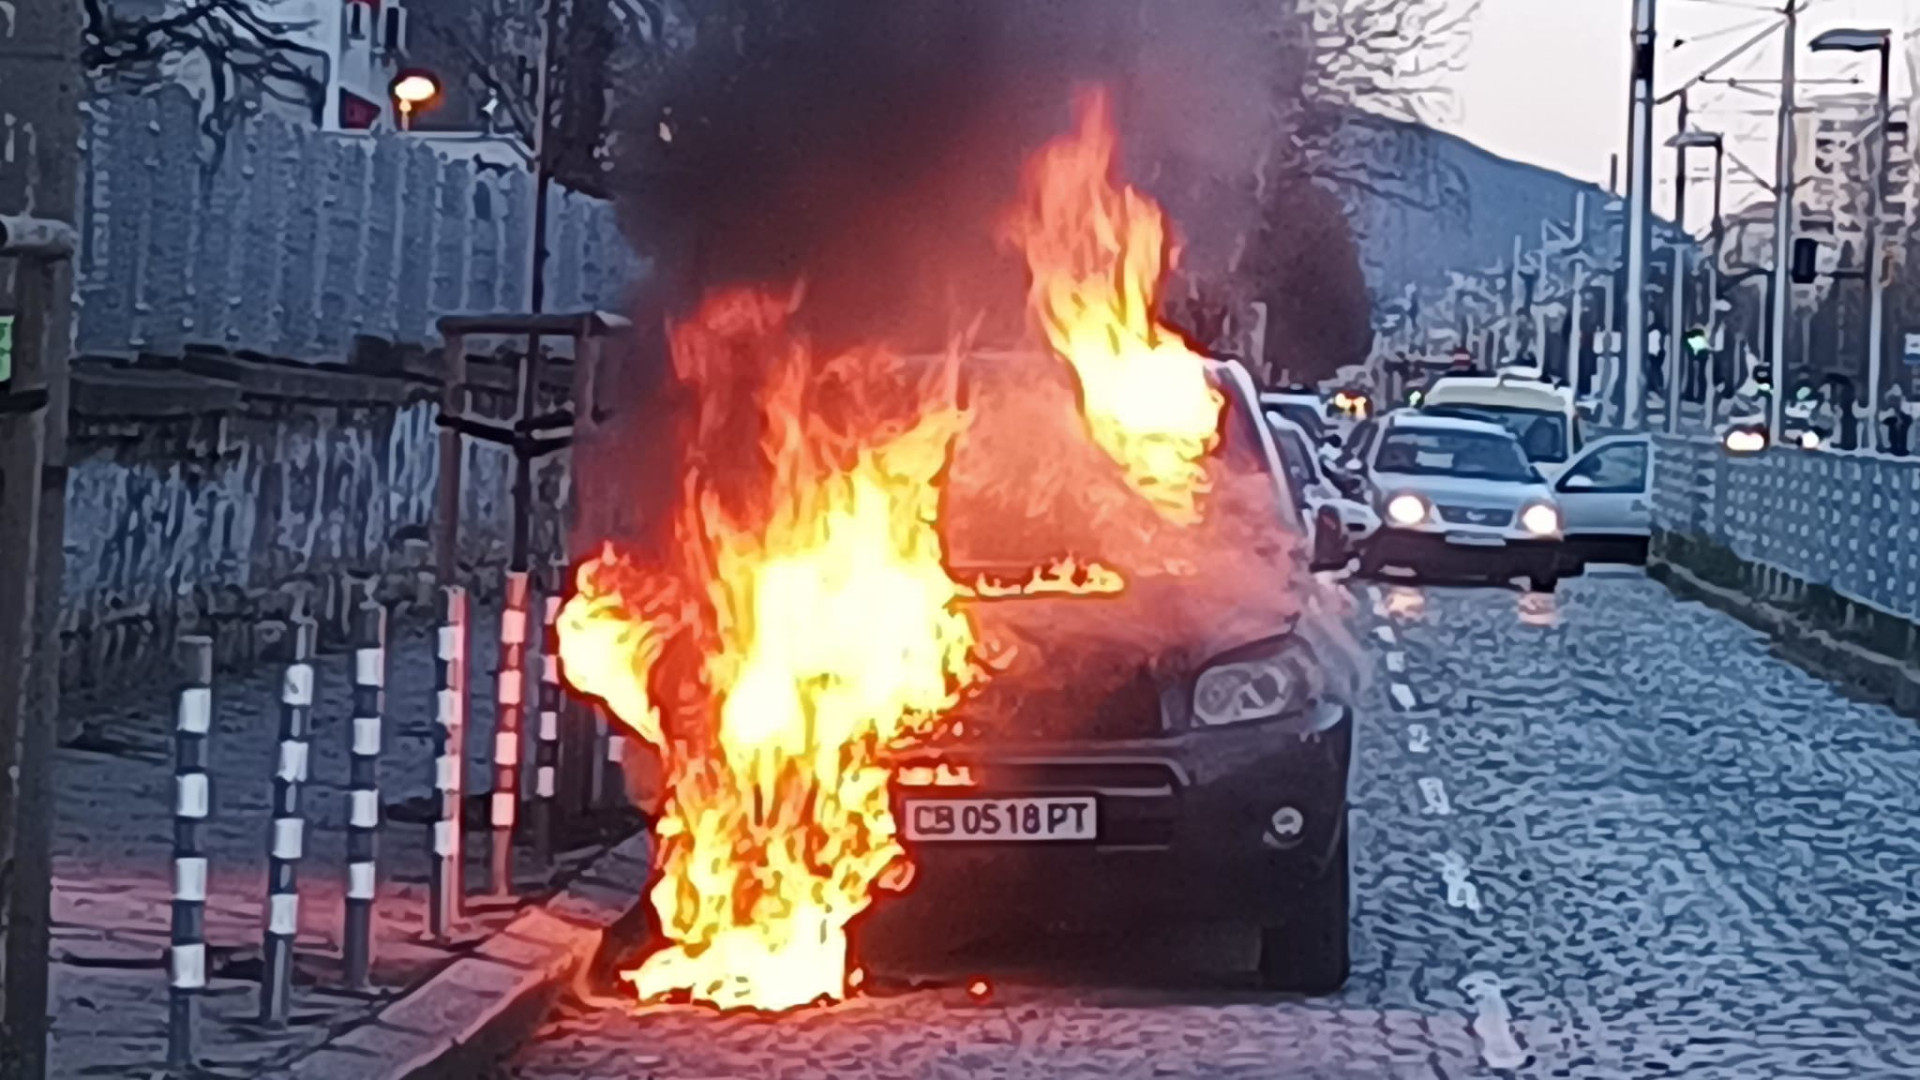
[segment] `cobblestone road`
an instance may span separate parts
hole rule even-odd
[[[1315,1001],[1268,999],[1245,992],[1058,985],[1002,975],[990,1000],[973,1004],[958,984],[896,992],[781,1020],[713,1016],[685,1009],[575,1008],[504,1071],[516,1080],[910,1078],[1358,1077],[1833,1078],[1892,1080],[1920,1076],[1920,739],[1913,722],[1839,696],[1830,686],[1770,656],[1762,639],[1724,615],[1674,599],[1653,581],[1597,571],[1564,585],[1556,602],[1493,589],[1357,587],[1379,674],[1358,741],[1353,811],[1355,885],[1355,975],[1341,996]]]

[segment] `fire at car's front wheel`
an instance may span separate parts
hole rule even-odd
[[[1328,994],[1340,990],[1350,973],[1349,936],[1349,870],[1347,830],[1343,828],[1323,874],[1291,899],[1285,923],[1261,928],[1258,972],[1261,986],[1267,990],[1307,994]]]

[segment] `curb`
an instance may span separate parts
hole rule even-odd
[[[563,990],[583,975],[597,958],[610,929],[644,901],[650,866],[651,835],[643,831],[606,851],[548,903],[522,912],[507,927],[412,991],[388,1004],[372,1017],[270,1075],[275,1080],[466,1080],[481,1075],[535,1032]]]
[[[1788,612],[1738,591],[1706,582],[1681,565],[1651,560],[1648,573],[1679,596],[1703,602],[1768,635],[1787,658],[1815,675],[1835,681],[1891,707],[1895,712],[1920,720],[1920,668],[1806,625]]]

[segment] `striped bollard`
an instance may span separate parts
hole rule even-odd
[[[506,580],[505,601],[500,630],[501,652],[494,731],[494,777],[490,802],[492,891],[497,896],[512,894],[512,842],[517,813],[526,647],[528,629],[529,577],[525,571],[508,571]]]
[[[589,703],[584,706],[591,714],[591,739],[587,756],[587,805],[590,813],[596,814],[605,809],[607,802],[606,792],[609,767],[609,727],[605,711],[596,703]]]
[[[597,707],[595,711],[597,733],[604,741],[604,759],[602,765],[602,772],[605,778],[602,783],[602,806],[620,807],[624,802],[627,788],[626,784],[624,760],[626,748],[625,737],[613,729],[607,717],[604,707]]]
[[[376,841],[380,818],[377,766],[381,749],[385,675],[386,609],[369,601],[355,608],[352,625],[354,652],[352,732],[349,765],[349,818],[346,838],[348,871],[344,942],[345,978],[350,989],[364,989],[369,982],[372,946],[372,911],[376,890]]]
[[[557,619],[561,603],[557,594],[544,597],[537,738],[535,748],[535,785],[532,826],[538,861],[543,868],[549,869],[553,866],[555,817],[554,813],[559,759],[560,713],[562,698],[559,674]]]
[[[435,788],[439,795],[438,816],[433,828],[433,858],[430,882],[429,932],[435,940],[446,941],[461,914],[464,892],[463,839],[463,791],[466,697],[467,693],[468,607],[466,591],[457,585],[443,589],[443,620],[438,632],[437,663],[438,673]]]
[[[282,682],[278,760],[272,786],[272,823],[269,859],[268,908],[260,989],[260,1020],[270,1023],[285,1023],[290,1005],[292,964],[299,912],[297,869],[303,853],[304,823],[300,807],[300,786],[307,779],[314,682],[312,662],[319,628],[311,619],[297,619],[292,623],[291,654]]]
[[[201,828],[211,807],[208,742],[212,712],[213,640],[207,636],[193,636],[180,638],[178,655],[182,680],[176,719],[175,768],[176,783],[173,899],[171,924],[168,1066],[177,1072],[193,1068],[197,999],[206,987],[206,953],[204,911],[208,876],[207,859],[202,845]]]

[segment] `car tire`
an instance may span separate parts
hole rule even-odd
[[[1291,897],[1286,923],[1260,928],[1258,971],[1260,986],[1269,991],[1315,995],[1331,994],[1341,989],[1350,975],[1350,873],[1348,831],[1343,821],[1338,839],[1322,874]]]
[[[1539,593],[1551,595],[1557,591],[1560,580],[1559,573],[1530,575],[1527,579],[1527,588],[1529,592]]]

